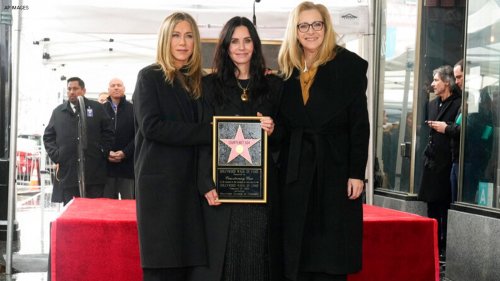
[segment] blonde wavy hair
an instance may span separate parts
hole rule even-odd
[[[172,85],[176,77],[178,77],[184,88],[196,99],[201,96],[201,82],[202,74],[200,38],[200,33],[194,18],[189,14],[182,12],[176,12],[166,17],[160,27],[157,46],[156,62],[161,68],[165,75],[167,83]],[[187,21],[190,25],[193,33],[194,43],[193,53],[182,70],[175,68],[174,59],[171,52],[171,46],[172,36],[175,26],[182,21]]]
[[[308,10],[316,10],[321,14],[324,24],[324,41],[319,48],[316,59],[311,68],[317,67],[333,59],[336,54],[336,36],[328,9],[323,4],[317,4],[307,1],[298,5],[290,14],[288,21],[284,39],[280,48],[278,56],[278,63],[285,80],[289,79],[291,77],[294,68],[301,69],[304,58],[303,49],[299,42],[297,34],[298,32],[299,16],[301,12]]]

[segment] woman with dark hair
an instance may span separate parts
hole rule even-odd
[[[135,170],[138,230],[141,262],[144,281],[185,281],[194,267],[207,264],[206,245],[201,208],[201,200],[196,183],[197,167],[197,145],[209,144],[211,128],[208,124],[201,124],[201,82],[202,76],[199,32],[195,21],[189,14],[178,12],[166,17],[160,28],[157,48],[156,63],[144,68],[139,72],[133,98],[136,131],[135,156],[134,160]]]
[[[209,267],[195,269],[193,280],[214,281],[224,280],[247,281],[278,279],[281,274],[276,250],[277,243],[272,243],[279,233],[273,229],[276,225],[273,211],[276,207],[276,199],[277,178],[273,158],[268,156],[268,203],[262,204],[220,203],[211,174],[211,155],[207,152],[208,158],[200,160],[200,171],[204,171],[206,177],[200,179],[200,189],[207,199],[203,207],[209,255]],[[214,59],[213,73],[203,79],[203,93],[209,113],[205,118],[210,123],[213,116],[262,116],[261,127],[269,137],[269,151],[273,145],[274,135],[274,124],[273,119],[277,109],[281,84],[280,79],[273,75],[265,75],[266,68],[259,37],[254,26],[246,17],[234,17],[227,22],[221,32]]]

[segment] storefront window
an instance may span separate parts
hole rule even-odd
[[[412,108],[414,65],[416,38],[416,31],[418,6],[415,1],[387,0],[382,3],[382,22],[381,26],[382,44],[378,93],[378,104],[377,139],[375,171],[376,175],[375,187],[396,191],[408,192],[410,184],[410,157],[401,157],[400,148],[401,143],[411,142],[412,126]]]
[[[500,19],[498,15],[500,11],[500,2],[496,0],[480,0],[476,1],[469,1],[467,31],[466,67],[465,96],[466,101],[463,128],[463,162],[461,192],[459,201],[487,207],[500,208],[500,159],[499,155],[500,141],[500,97],[499,88],[500,66]]]

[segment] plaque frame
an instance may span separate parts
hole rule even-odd
[[[261,127],[260,122],[263,117],[237,116],[213,116],[213,148],[212,165],[213,179],[218,195],[218,202],[225,203],[267,203],[267,165],[268,151],[267,134]],[[237,134],[242,133],[245,141],[249,140],[256,143],[248,145],[240,145],[234,144],[236,148],[231,147],[223,141],[231,141],[236,142]],[[248,152],[247,157],[243,156],[241,150],[245,150],[245,146]],[[232,150],[236,150],[237,155],[230,160],[232,154]],[[222,179],[220,175],[227,175],[228,173],[231,177]],[[250,161],[246,158],[250,156]]]

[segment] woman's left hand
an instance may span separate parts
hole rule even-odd
[[[363,190],[364,186],[364,181],[359,179],[348,178],[347,189],[347,194],[349,199],[353,200],[358,198],[361,194]]]
[[[273,133],[275,124],[272,118],[268,116],[264,116],[259,112],[257,112],[257,116],[262,117],[263,117],[261,120],[261,127],[267,134],[269,136]]]
[[[207,201],[210,206],[217,206],[221,204],[222,203],[218,201],[218,195],[216,190],[215,188],[205,193],[205,197]]]

